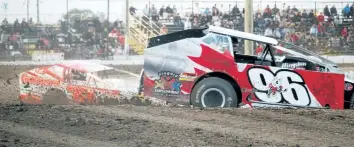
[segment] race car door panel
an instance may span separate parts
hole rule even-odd
[[[328,105],[332,108],[337,109],[342,109],[344,101],[344,90],[343,92],[344,75],[340,74],[326,73],[296,69],[294,70],[275,67],[261,66],[250,66],[247,71],[248,80],[253,90],[252,89],[254,96],[251,100],[263,102],[271,104],[282,104],[298,106],[311,107],[323,107]]]

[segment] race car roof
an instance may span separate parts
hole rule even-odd
[[[82,72],[88,73],[100,71],[106,70],[110,70],[114,68],[103,65],[95,63],[90,62],[76,61],[72,61],[72,62],[57,64],[56,65],[63,67],[70,68],[78,70]]]
[[[235,30],[223,28],[222,27],[210,26],[209,27],[209,32],[212,32],[227,35],[248,40],[264,43],[268,44],[277,45],[278,43],[279,42],[275,39],[268,37],[263,36],[250,33],[243,32]]]

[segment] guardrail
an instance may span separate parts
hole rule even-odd
[[[148,43],[148,39],[151,37],[154,37],[162,34],[160,32],[160,27],[154,22],[149,18],[145,16],[141,17],[141,18],[131,15],[129,20],[130,24],[129,28],[130,36],[131,37],[135,39],[140,46],[141,47],[136,46],[136,47],[134,50],[139,54],[143,54],[143,50],[146,48]]]

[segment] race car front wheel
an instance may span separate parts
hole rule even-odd
[[[219,107],[223,108],[228,107],[237,107],[238,102],[237,95],[232,85],[227,81],[223,79],[216,77],[211,77],[203,80],[197,83],[197,85],[193,88],[191,96],[191,104],[196,107],[201,107],[205,108],[214,107]]]
[[[42,103],[45,104],[52,104],[61,105],[65,105],[69,104],[69,100],[64,92],[58,89],[51,89],[47,91],[48,92],[44,94],[43,97]]]

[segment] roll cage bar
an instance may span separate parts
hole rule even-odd
[[[263,65],[263,63],[268,54],[269,53],[271,57],[272,62],[271,60],[271,66],[276,66],[276,64],[273,49],[272,51],[271,46],[270,44],[266,44],[266,46],[262,52],[262,56],[261,65]]]

